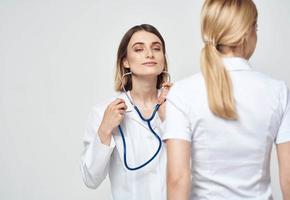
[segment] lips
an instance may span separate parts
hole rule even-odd
[[[157,62],[151,61],[147,62],[141,64],[143,65],[150,66],[153,66],[157,64]]]

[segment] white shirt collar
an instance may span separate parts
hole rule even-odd
[[[227,58],[223,58],[223,62],[225,66],[225,68],[229,71],[237,71],[252,70],[252,68],[248,60],[245,59],[240,57],[225,57]]]

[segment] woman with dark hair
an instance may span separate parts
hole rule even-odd
[[[248,60],[252,55],[255,49],[257,40],[257,21],[258,15],[256,7],[252,0],[205,0],[201,17],[201,30],[204,46],[201,55],[201,72],[174,84],[167,97],[166,116],[166,126],[163,139],[167,142],[168,199],[177,200],[257,200],[273,200],[271,188],[270,167],[270,160],[272,145],[276,145],[279,163],[280,182],[284,200],[290,200],[290,93],[285,82],[276,80],[259,72],[254,71]]]
[[[166,199],[166,183],[165,178],[166,156],[165,148],[160,139],[163,133],[162,126],[162,122],[164,118],[164,101],[170,85],[167,81],[167,67],[165,42],[158,30],[151,25],[143,24],[131,28],[123,37],[120,43],[117,55],[117,62],[115,78],[115,89],[120,92],[119,97],[105,103],[95,106],[89,116],[87,127],[84,137],[84,148],[81,159],[81,168],[83,180],[88,187],[93,188],[97,188],[102,182],[108,174],[110,179],[113,196],[114,200],[128,200],[132,199],[145,200],[161,200]],[[150,118],[150,122],[142,120],[141,116],[146,119]]]

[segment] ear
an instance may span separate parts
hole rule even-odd
[[[129,64],[126,58],[123,60],[123,64],[124,68],[130,69],[130,68]]]

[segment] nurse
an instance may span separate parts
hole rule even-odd
[[[123,37],[118,48],[117,59],[117,64],[115,78],[115,89],[120,92],[118,97],[106,102],[96,105],[89,115],[87,126],[83,140],[84,146],[81,158],[81,170],[84,183],[90,188],[97,188],[102,182],[108,174],[110,179],[113,198],[115,200],[158,200],[162,200],[166,199],[166,151],[163,143],[160,151],[154,159],[148,164],[138,170],[132,171],[128,170],[124,164],[124,148],[121,135],[118,128],[120,124],[126,141],[126,156],[129,167],[139,166],[152,157],[158,148],[159,143],[150,130],[146,122],[142,121],[138,114],[132,105],[130,99],[135,103],[144,117],[148,118],[153,111],[154,106],[159,102],[161,105],[158,112],[151,122],[153,130],[161,137],[163,132],[162,127],[162,122],[164,118],[165,97],[171,84],[166,82],[167,78],[167,67],[165,43],[161,35],[157,29],[151,25],[147,24],[143,24],[130,28]],[[126,90],[128,97],[123,91],[123,85]]]
[[[290,200],[290,93],[285,83],[258,72],[250,65],[249,60],[255,50],[257,39],[257,12],[255,4],[250,0],[205,0],[201,16],[202,23],[201,29],[204,46],[201,55],[201,67],[202,73],[194,75],[178,82],[172,87],[167,97],[166,114],[164,138],[167,142],[168,170],[168,200],[206,200],[257,200],[268,200],[272,199],[270,172],[270,159],[272,144],[276,145],[279,163],[280,183],[284,200]]]

